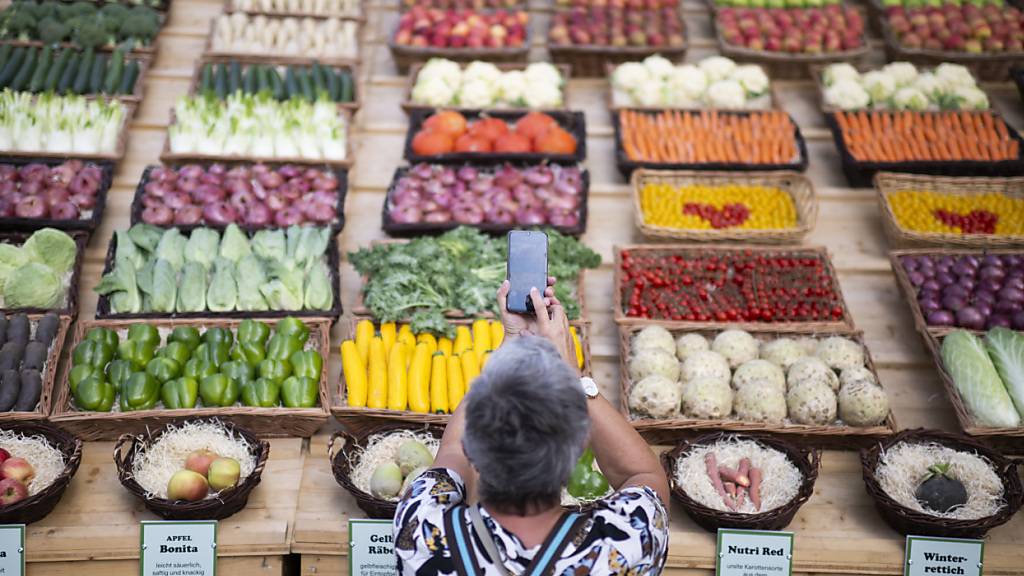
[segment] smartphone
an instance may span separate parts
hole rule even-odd
[[[524,314],[534,312],[534,307],[529,296],[531,288],[537,288],[542,294],[547,285],[547,258],[548,238],[544,232],[536,231],[517,231],[510,231],[507,238],[508,244],[507,277],[511,284],[506,305],[509,312]]]

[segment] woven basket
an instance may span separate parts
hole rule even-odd
[[[353,465],[358,461],[358,455],[367,444],[370,436],[397,430],[423,431],[437,438],[441,438],[445,428],[436,425],[392,423],[376,423],[359,427],[345,422],[346,429],[335,432],[331,437],[328,444],[328,455],[335,480],[354,497],[358,506],[371,518],[385,519],[394,517],[398,502],[380,499],[358,488],[352,481],[350,477]]]
[[[33,411],[12,411],[0,413],[0,427],[7,423],[17,424],[17,423],[41,421],[46,419],[51,410],[57,372],[63,354],[64,342],[72,321],[72,317],[65,315],[59,315],[58,330],[48,350],[43,370],[41,371],[42,387],[40,398],[38,403]],[[42,314],[27,314],[34,329]]]
[[[88,217],[81,217],[75,220],[60,220],[49,218],[22,218],[14,216],[6,217],[0,217],[0,229],[7,231],[32,231],[44,228],[54,228],[67,231],[78,230],[91,234],[100,224],[105,207],[108,192],[112,184],[114,162],[94,162],[101,170],[102,176],[95,199],[95,203]],[[65,160],[41,157],[39,158],[5,158],[3,163],[20,167],[31,163],[41,163],[51,167],[61,165]]]
[[[37,314],[44,314],[48,312],[55,312],[61,315],[66,315],[72,318],[76,317],[78,312],[78,305],[79,280],[81,276],[81,271],[85,257],[85,251],[90,237],[87,233],[79,231],[69,231],[68,233],[76,243],[76,252],[75,261],[69,278],[66,296],[62,306],[54,309],[0,307],[0,312],[8,314],[16,313]],[[21,246],[32,234],[23,232],[17,233],[8,233],[0,232],[0,243],[7,243]]]
[[[141,455],[168,430],[168,426],[187,421],[196,422],[192,417],[169,423],[154,431],[147,431],[136,436],[125,434],[118,438],[113,451],[113,457],[121,484],[130,492],[142,501],[147,509],[166,520],[221,520],[231,516],[244,508],[252,491],[259,483],[269,455],[270,446],[267,441],[259,439],[250,431],[228,424],[227,429],[247,441],[252,447],[252,454],[257,462],[252,472],[234,487],[220,492],[217,497],[193,502],[183,501],[173,501],[165,498],[147,497],[146,492],[133,477],[132,470],[135,458]]]
[[[655,323],[672,330],[698,330],[724,326],[754,331],[793,332],[843,332],[853,330],[855,325],[842,293],[837,274],[826,249],[820,246],[810,246],[718,245],[712,246],[697,244],[638,244],[614,247],[614,320],[621,325],[644,325]],[[727,261],[735,254],[778,253],[790,254],[794,257],[821,259],[829,277],[833,291],[843,312],[841,320],[808,322],[804,321],[785,322],[781,321],[763,322],[722,321],[651,320],[627,315],[622,293],[626,288],[626,282],[622,272],[622,251],[640,255],[660,254],[672,257],[678,256],[684,258],[691,255],[714,255]]]
[[[722,430],[747,433],[770,433],[804,445],[842,449],[858,449],[867,444],[890,435],[899,429],[892,411],[881,425],[869,427],[858,427],[834,423],[826,425],[808,425],[789,423],[750,422],[730,419],[706,420],[695,419],[682,415],[667,419],[635,418],[631,415],[628,402],[632,382],[629,377],[628,362],[631,355],[631,344],[633,335],[643,329],[644,325],[620,325],[619,373],[620,377],[620,412],[628,422],[646,438],[675,439],[689,434],[711,430]],[[781,337],[793,337],[808,336],[819,338],[830,336],[842,336],[858,342],[863,347],[866,367],[875,377],[876,381],[883,388],[869,350],[865,344],[862,331],[818,331],[796,332],[755,331],[751,334],[760,341],[766,341]],[[696,332],[710,339],[727,327],[723,325],[720,329],[684,330],[677,332]]]
[[[310,340],[324,360],[319,385],[319,406],[311,408],[289,408],[281,406],[271,408],[238,406],[224,407],[197,407],[190,409],[166,409],[159,407],[153,409],[128,412],[97,412],[79,411],[74,404],[69,385],[65,385],[71,367],[70,352],[82,340],[89,329],[98,326],[121,332],[136,321],[126,320],[87,320],[78,323],[56,382],[51,421],[87,440],[114,440],[125,434],[141,434],[181,419],[205,418],[217,418],[244,428],[261,437],[297,436],[308,437],[315,433],[328,419],[329,394],[327,361],[330,357],[330,322],[326,319],[302,319],[310,329]],[[164,329],[171,329],[178,326],[193,326],[199,328],[222,327],[236,330],[241,320],[201,319],[172,320],[150,320],[145,323]]]
[[[340,422],[346,425],[371,425],[382,420],[435,425],[447,425],[450,414],[419,413],[408,410],[400,411],[362,407],[352,407],[347,404],[347,384],[343,371],[339,374],[338,393],[330,407],[331,414]],[[590,322],[574,321],[569,324],[576,329],[583,355],[583,366],[580,372],[585,375],[591,375],[593,368],[589,342],[590,338]],[[342,340],[355,338],[356,326],[362,320],[374,320],[368,316],[353,315],[347,325]],[[454,319],[450,321],[455,325],[472,326],[473,319]]]
[[[667,109],[678,110],[691,110],[714,109],[710,106],[692,107],[677,107],[665,105],[653,106],[644,106],[633,103],[624,104],[616,103],[615,96],[617,92],[612,82],[613,74],[618,65],[609,63],[605,67],[604,75],[608,80],[605,100],[607,108],[613,117],[617,116],[617,112],[624,109],[644,111],[657,112]],[[758,105],[737,110],[757,110],[782,109],[781,100],[774,84],[769,84],[767,94],[760,96],[756,99]]]
[[[518,47],[488,48],[473,48],[465,47],[459,48],[445,47],[441,48],[429,46],[421,47],[400,45],[395,42],[399,22],[396,18],[394,27],[388,35],[387,46],[390,51],[397,71],[402,75],[408,75],[413,65],[422,64],[433,58],[442,58],[461,63],[468,63],[479,60],[499,65],[506,64],[525,64],[528,60],[530,48],[533,39],[532,22],[526,23],[523,44]],[[488,12],[483,10],[477,13]]]
[[[701,436],[691,441],[682,441],[672,449],[662,453],[661,461],[669,481],[672,495],[694,521],[708,532],[715,532],[721,528],[779,531],[788,526],[799,509],[812,495],[819,469],[821,456],[819,451],[798,447],[784,440],[767,435],[753,434],[737,434],[726,432],[719,432]],[[701,504],[689,496],[676,479],[676,470],[679,462],[694,448],[729,438],[755,441],[768,448],[784,453],[789,461],[799,470],[803,479],[795,497],[786,504],[769,511],[753,514],[720,511]]]
[[[1008,81],[1010,70],[1014,65],[1024,62],[1024,52],[993,54],[980,54],[952,51],[907,48],[901,45],[886,18],[882,16],[879,21],[885,45],[887,61],[907,61],[919,66],[936,66],[942,63],[956,63],[968,67],[975,76],[983,81],[998,82]]]
[[[903,534],[955,538],[982,538],[990,530],[1009,521],[1021,506],[1024,499],[1024,491],[1017,468],[1022,462],[1009,459],[998,452],[973,439],[960,435],[934,430],[915,429],[903,431],[861,452],[862,470],[866,490],[873,499],[880,515],[893,529]],[[874,476],[882,452],[902,442],[915,443],[935,443],[959,451],[972,452],[990,462],[1004,487],[1005,506],[994,515],[974,520],[960,520],[940,518],[910,509],[898,503],[885,492]]]
[[[419,110],[434,111],[437,107],[424,104],[413,101],[412,92],[418,78],[419,73],[424,64],[416,63],[411,65],[408,73],[404,96],[401,107],[408,115]],[[568,65],[556,65],[563,79],[562,92],[562,105],[557,107],[543,110],[570,111],[568,85],[571,75],[572,67]],[[520,63],[497,64],[498,69],[504,72],[524,70],[528,64]],[[533,109],[525,107],[509,106],[493,106],[487,110],[496,110],[525,113]],[[479,108],[470,108],[459,106],[443,107],[465,113],[479,111]]]
[[[745,241],[767,243],[798,243],[813,228],[817,218],[818,206],[813,184],[810,179],[797,172],[729,172],[699,171],[662,171],[642,169],[632,172],[631,185],[637,227],[645,236],[699,242]],[[641,191],[647,184],[665,184],[675,187],[691,185],[720,186],[735,184],[739,185],[772,187],[780,189],[789,195],[795,205],[798,223],[792,228],[777,230],[770,229],[752,230],[733,228],[703,230],[674,228],[647,224],[641,205]]]
[[[922,232],[905,229],[898,224],[889,201],[889,195],[898,191],[929,191],[956,196],[970,196],[991,193],[997,193],[1024,202],[1024,177],[1009,178],[945,177],[878,172],[874,180],[884,227],[891,246],[901,248],[933,245],[952,247],[998,248],[1024,245],[1024,235],[1014,236],[987,234],[962,234],[939,232]]]
[[[0,524],[31,524],[44,518],[56,507],[78,469],[82,459],[82,441],[64,431],[44,422],[15,422],[7,421],[0,424],[1,429],[29,436],[36,435],[43,437],[61,452],[65,460],[64,470],[51,484],[38,493],[13,504],[0,507]]]

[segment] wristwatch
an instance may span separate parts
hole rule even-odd
[[[601,393],[596,383],[592,378],[584,376],[580,378],[581,387],[587,398],[592,399],[596,397]]]

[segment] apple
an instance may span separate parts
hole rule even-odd
[[[22,500],[28,496],[28,491],[25,485],[17,479],[11,478],[5,478],[0,481],[0,506],[7,506]]]
[[[208,475],[210,486],[216,491],[220,491],[235,486],[239,480],[240,472],[240,465],[237,460],[230,458],[218,458],[211,463]]]
[[[209,485],[205,477],[198,473],[191,470],[178,470],[171,478],[167,486],[168,499],[173,500],[198,501],[204,499],[209,492]]]
[[[206,449],[192,451],[186,458],[184,468],[188,470],[195,472],[206,477],[211,463],[219,457],[216,453]]]
[[[11,457],[11,455],[6,449],[0,448],[0,464],[1,464],[5,461]]]
[[[12,478],[26,484],[30,483],[35,476],[35,471],[33,467],[27,460],[17,457],[11,457],[4,461],[0,466],[0,477],[5,478]]]

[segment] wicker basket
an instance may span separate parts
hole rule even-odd
[[[146,492],[133,477],[132,470],[135,458],[142,454],[167,431],[169,426],[186,421],[194,422],[194,418],[189,418],[170,423],[154,431],[149,430],[136,436],[125,434],[118,439],[114,447],[113,457],[121,484],[131,493],[142,501],[147,509],[166,520],[221,520],[231,516],[244,508],[252,491],[260,482],[261,476],[268,459],[270,447],[267,441],[258,439],[251,431],[228,424],[228,430],[246,440],[252,447],[252,454],[257,461],[252,472],[234,487],[220,492],[217,497],[192,502],[184,501],[173,501],[165,498],[147,497]]]
[[[714,109],[710,106],[692,107],[675,107],[666,105],[652,106],[644,106],[633,103],[625,104],[616,103],[615,96],[617,92],[612,82],[613,74],[618,65],[608,63],[603,75],[608,79],[605,101],[608,109],[613,117],[617,116],[617,112],[624,109],[643,111],[658,112],[666,109],[677,110],[691,110]],[[757,110],[782,109],[781,100],[774,84],[769,84],[767,93],[756,98],[758,105],[736,110]]]
[[[614,320],[621,325],[644,325],[655,323],[672,330],[700,330],[723,326],[754,331],[791,332],[843,332],[852,330],[855,326],[852,316],[843,297],[837,274],[826,249],[819,246],[788,246],[740,245],[734,246],[720,245],[712,246],[697,244],[640,244],[614,247],[615,260],[614,267]],[[737,254],[780,253],[790,254],[794,257],[818,259],[822,261],[838,303],[842,310],[842,319],[830,321],[789,321],[753,322],[737,320],[723,321],[652,320],[627,315],[622,293],[626,288],[626,282],[622,272],[622,251],[637,255],[662,254],[673,257],[678,256],[684,258],[691,255],[714,255],[726,261]]]
[[[409,74],[412,67],[416,64],[422,64],[433,58],[442,58],[461,63],[468,63],[478,60],[500,65],[505,64],[518,64],[525,65],[528,59],[531,44],[533,37],[532,22],[526,24],[523,44],[518,47],[488,48],[474,48],[464,47],[460,48],[423,46],[425,47],[400,45],[396,43],[395,38],[397,34],[399,22],[396,20],[395,24],[387,39],[387,46],[390,51],[396,68],[399,74],[404,75]],[[477,13],[488,12],[484,10]]]
[[[0,524],[31,524],[44,518],[56,507],[78,469],[82,458],[82,441],[70,434],[51,425],[41,422],[8,422],[0,424],[1,429],[29,436],[36,435],[43,437],[61,452],[65,460],[65,467],[62,473],[48,486],[38,493],[13,504],[7,505],[0,509]]]
[[[51,410],[56,377],[61,359],[63,355],[64,343],[72,321],[72,317],[65,315],[58,315],[59,324],[57,332],[47,352],[46,360],[41,374],[42,388],[39,402],[33,411],[10,411],[0,413],[0,427],[6,423],[17,423],[41,421],[46,419]],[[33,329],[43,314],[29,314]]]
[[[311,408],[298,408],[276,407],[270,408],[237,406],[225,407],[197,407],[190,409],[169,409],[159,408],[128,412],[99,412],[79,411],[74,404],[69,385],[65,385],[71,368],[70,352],[82,340],[89,329],[98,326],[122,331],[135,322],[123,320],[87,320],[78,323],[55,385],[55,392],[50,420],[86,440],[114,440],[125,434],[141,434],[181,419],[217,418],[245,428],[262,437],[298,436],[310,437],[328,420],[328,408],[330,401],[327,360],[330,356],[330,322],[326,319],[303,319],[309,328],[311,347],[321,353],[324,363],[319,384],[319,406]],[[191,326],[199,328],[223,327],[236,330],[241,320],[194,319],[190,320],[149,320],[148,324],[164,329],[172,329],[178,326]]]
[[[108,192],[112,184],[112,178],[114,166],[113,162],[96,162],[102,173],[100,184],[95,197],[95,203],[88,217],[83,217],[73,220],[59,220],[51,218],[22,218],[14,216],[6,217],[0,217],[0,229],[11,231],[32,231],[42,228],[54,228],[67,231],[74,230],[80,230],[91,234],[100,224],[105,207]],[[2,163],[19,167],[34,163],[41,163],[51,167],[61,165],[65,160],[49,158],[5,158]]]
[[[942,177],[881,172],[875,175],[875,189],[878,195],[883,224],[891,246],[896,247],[940,246],[955,247],[998,248],[1024,245],[1024,235],[1014,236],[987,234],[962,234],[938,232],[920,232],[902,228],[897,222],[889,200],[890,194],[899,191],[929,191],[956,196],[967,196],[997,193],[1024,202],[1024,177],[1010,178]]]
[[[799,508],[812,496],[819,469],[821,456],[819,451],[798,447],[784,440],[766,435],[718,432],[701,436],[691,441],[682,441],[672,449],[662,453],[661,461],[669,481],[672,495],[694,521],[708,532],[715,532],[721,528],[779,531],[789,525]],[[701,504],[689,496],[676,479],[676,471],[679,461],[693,449],[702,445],[711,444],[727,438],[734,438],[754,441],[771,449],[784,453],[789,461],[799,470],[803,479],[795,497],[784,505],[769,511],[753,514],[720,511]]]
[[[69,278],[64,305],[59,308],[51,309],[29,308],[12,308],[0,306],[0,313],[12,314],[13,313],[42,314],[53,312],[73,318],[77,316],[78,304],[79,281],[83,264],[85,259],[85,252],[89,237],[88,233],[77,231],[68,232],[75,242],[77,251],[74,264]],[[0,243],[7,243],[21,246],[32,234],[23,232],[16,233],[0,233]]]
[[[998,452],[973,439],[959,435],[935,430],[914,429],[903,431],[861,452],[863,478],[867,492],[874,499],[876,508],[881,516],[892,528],[900,533],[951,538],[982,538],[990,530],[1009,521],[1021,506],[1024,499],[1024,490],[1016,467],[1022,462],[1008,459]],[[902,442],[915,443],[936,443],[954,450],[972,452],[990,462],[1004,487],[1005,506],[994,515],[974,520],[960,520],[940,518],[910,509],[898,503],[885,492],[874,477],[882,452]]]
[[[678,438],[685,435],[712,430],[723,430],[737,432],[768,433],[785,437],[800,444],[838,449],[858,449],[869,443],[893,434],[899,429],[892,411],[881,425],[869,427],[858,427],[834,423],[826,425],[806,425],[787,422],[782,423],[752,422],[728,419],[707,420],[695,419],[681,415],[668,419],[634,418],[630,413],[628,402],[632,382],[629,377],[628,362],[631,355],[631,341],[634,334],[643,329],[644,325],[620,326],[620,411],[626,420],[644,436],[651,439]],[[862,344],[865,356],[865,365],[882,387],[869,350],[864,343],[863,334],[857,331],[817,331],[795,332],[756,331],[751,334],[760,341],[767,341],[779,337],[793,337],[808,336],[818,338],[830,336],[842,336]],[[696,332],[710,339],[723,330],[725,326],[719,329],[685,330],[680,332]]]
[[[202,54],[203,58],[221,57],[231,59],[239,59],[244,58],[250,61],[286,65],[290,64],[309,65],[314,61],[324,65],[334,66],[359,64],[362,58],[362,40],[364,26],[362,19],[346,17],[338,20],[356,22],[356,52],[354,56],[324,56],[275,54],[267,52],[236,52],[214,49],[213,42],[216,32],[218,17],[210,18],[209,32],[207,35]],[[318,21],[327,21],[329,17],[317,16],[303,16],[291,14],[283,15],[263,15],[267,20],[282,20],[288,18],[301,20],[307,18]],[[226,12],[222,16],[231,14]],[[255,14],[243,13],[251,16]]]
[[[411,65],[408,74],[404,96],[401,106],[404,111],[408,114],[421,110],[434,111],[437,107],[415,102],[412,97],[412,92],[418,78],[419,73],[424,64],[416,63]],[[544,110],[566,111],[570,110],[568,83],[571,76],[572,68],[568,65],[556,65],[563,79],[562,94],[562,105],[557,107]],[[523,63],[497,64],[498,69],[504,72],[523,70],[528,66]],[[495,106],[489,109],[504,111],[525,113],[533,109],[525,107],[509,106]],[[479,108],[470,108],[458,106],[444,107],[450,109],[465,113],[479,111]]]
[[[347,385],[343,371],[339,374],[338,393],[330,407],[331,414],[340,422],[348,426],[385,421],[399,421],[413,423],[437,425],[447,425],[450,414],[419,413],[408,410],[400,411],[362,407],[352,407],[347,404]],[[590,338],[590,322],[572,321],[569,325],[576,329],[583,355],[583,366],[580,372],[585,375],[591,375],[593,368],[589,342]],[[374,321],[369,316],[351,316],[342,340],[354,338],[357,324],[363,320]],[[471,326],[473,321],[469,319],[450,320],[455,325]]]
[[[352,481],[350,475],[361,451],[367,444],[370,437],[377,434],[401,430],[423,431],[437,438],[441,438],[444,428],[440,426],[422,424],[407,424],[395,422],[381,422],[359,427],[345,422],[346,429],[333,433],[328,444],[328,455],[335,480],[354,497],[358,506],[371,518],[385,519],[394,517],[398,502],[380,499],[358,488]]]
[[[698,242],[745,241],[767,243],[799,243],[813,228],[817,218],[818,206],[813,184],[808,178],[797,172],[729,172],[699,171],[662,171],[642,169],[632,172],[631,184],[637,228],[646,236]],[[675,228],[647,224],[641,204],[641,191],[647,184],[664,184],[676,187],[691,185],[720,186],[735,184],[751,186],[761,186],[779,188],[790,196],[796,209],[797,221],[796,227],[778,230],[771,229],[753,230],[734,228],[700,230]]]
[[[979,80],[994,82],[1003,82],[1008,80],[1010,71],[1014,65],[1024,62],[1024,52],[993,54],[977,54],[964,52],[937,50],[922,48],[917,49],[904,47],[897,38],[886,18],[882,16],[879,20],[885,45],[887,61],[907,61],[919,66],[936,66],[942,63],[954,63],[966,66]]]

